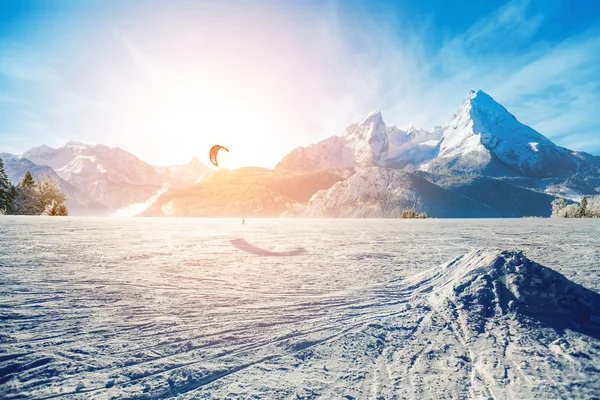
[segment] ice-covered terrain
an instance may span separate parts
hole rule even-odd
[[[600,394],[600,222],[595,220],[516,219],[506,220],[355,220],[247,219],[244,226],[239,219],[121,219],[0,217],[0,397],[4,399],[27,398],[189,398],[292,399],[493,398],[497,399],[598,398]]]

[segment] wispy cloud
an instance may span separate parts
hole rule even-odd
[[[440,47],[428,49],[427,33],[405,27],[399,33],[395,18],[362,20],[360,29],[348,33],[338,17],[331,18],[330,33],[346,49],[343,64],[348,70],[346,76],[348,89],[355,92],[351,100],[355,109],[360,109],[363,113],[372,108],[383,108],[385,120],[403,125],[410,122],[427,127],[442,123],[449,118],[469,89],[483,89],[504,105],[523,122],[530,124],[544,134],[566,146],[579,146],[582,138],[571,137],[571,133],[591,132],[600,125],[600,118],[595,111],[600,103],[600,44],[600,36],[595,28],[555,43],[536,40],[536,34],[540,29],[546,16],[532,10],[528,1],[511,1],[492,14],[475,22],[466,31],[447,39]],[[353,46],[356,41],[363,43],[366,50],[355,52]],[[600,140],[596,140],[595,150],[600,151]]]
[[[117,18],[79,16],[95,27],[74,38],[68,27],[54,46],[46,48],[51,38],[23,41],[39,47],[27,47],[14,40],[0,40],[0,76],[10,82],[8,91],[0,85],[0,130],[29,137],[29,146],[75,139],[121,146],[154,163],[178,163],[177,157],[190,158],[216,137],[230,139],[246,149],[243,161],[271,167],[292,148],[343,133],[346,126],[375,109],[381,109],[387,123],[428,128],[448,121],[469,89],[483,89],[523,121],[563,146],[600,153],[600,141],[597,137],[600,116],[600,27],[589,25],[572,34],[544,37],[544,32],[556,19],[540,0],[511,0],[488,14],[475,18],[469,26],[447,31],[430,12],[424,17],[403,14],[402,6],[385,7],[381,1],[332,1],[324,2],[257,2],[253,8],[241,2],[173,3],[150,2]],[[265,142],[271,146],[268,154],[259,152]],[[39,116],[25,118],[25,111]],[[25,124],[31,118],[36,126]],[[8,142],[0,136],[0,144]]]
[[[148,78],[154,82],[159,84],[162,71],[159,65],[150,57],[129,39],[126,35],[115,29],[114,34],[123,45],[127,51],[128,54],[142,73]]]

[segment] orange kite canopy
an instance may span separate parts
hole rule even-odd
[[[225,147],[220,145],[216,145],[211,148],[209,153],[210,161],[216,166],[218,166],[217,158],[217,154],[221,148],[228,152],[230,151]]]

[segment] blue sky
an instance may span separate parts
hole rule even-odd
[[[195,154],[203,157],[212,143],[223,143],[234,149],[231,167],[250,164],[272,167],[289,149],[343,133],[345,127],[373,110],[380,109],[387,124],[428,128],[448,121],[470,89],[483,89],[521,120],[564,147],[600,154],[600,1],[584,0],[447,1],[437,0],[409,1],[176,1],[55,1],[0,0],[0,150],[18,153],[43,143],[57,147],[71,140],[119,146],[154,164],[184,163]]]

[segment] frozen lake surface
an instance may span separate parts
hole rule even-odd
[[[239,219],[125,219],[0,217],[0,398],[156,398],[174,396],[182,398],[356,399],[429,398],[599,398],[600,392],[600,220],[511,219],[507,220],[351,220],[249,219],[244,226]],[[519,253],[500,253],[495,250],[524,251]],[[564,279],[536,263],[562,274]]]

